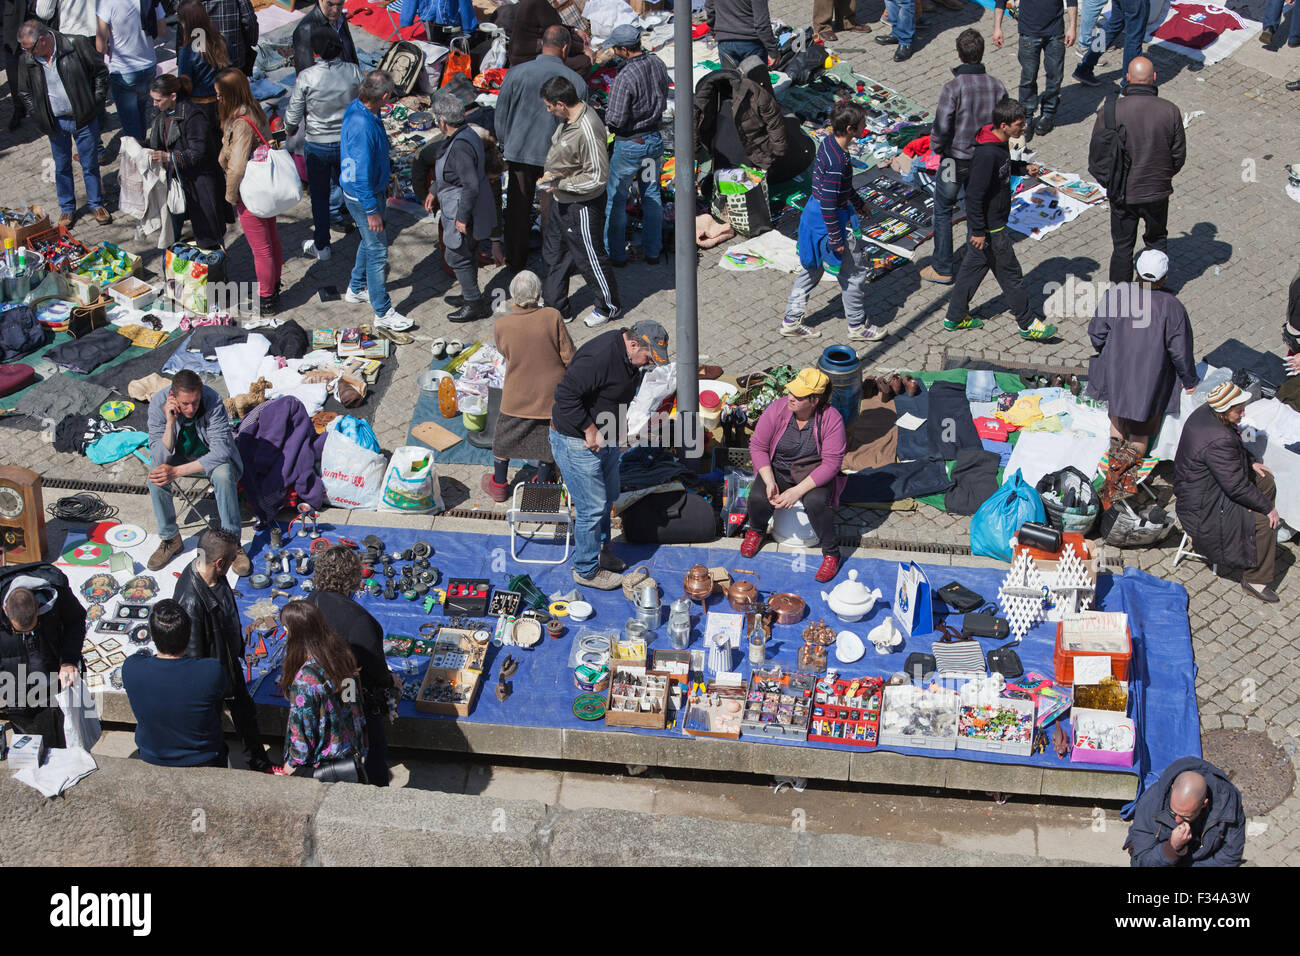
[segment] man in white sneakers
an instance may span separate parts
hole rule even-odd
[[[359,231],[360,241],[345,300],[351,303],[369,302],[374,311],[375,332],[404,332],[414,326],[410,320],[396,311],[386,290],[386,273],[388,252],[383,213],[390,174],[389,141],[379,116],[381,109],[394,95],[394,83],[387,73],[378,70],[367,73],[355,99],[344,113],[340,143],[340,181],[346,206]]]

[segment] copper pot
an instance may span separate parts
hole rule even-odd
[[[727,590],[727,599],[730,606],[734,611],[746,613],[754,610],[761,601],[759,590],[753,582],[746,580],[735,580]]]
[[[698,564],[691,567],[684,576],[683,585],[684,591],[687,597],[694,601],[705,603],[714,590],[714,582],[706,566]]]
[[[806,608],[806,602],[796,594],[786,592],[773,594],[769,597],[768,604],[769,609],[775,617],[776,623],[782,625],[789,625],[797,623],[804,615]]]

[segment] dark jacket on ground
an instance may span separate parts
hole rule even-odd
[[[780,48],[772,30],[768,0],[706,0],[705,8],[707,22],[713,35],[718,41],[755,40],[762,44],[769,59],[779,56]]]
[[[1246,821],[1239,790],[1217,767],[1199,758],[1187,757],[1170,764],[1156,784],[1146,790],[1136,805],[1133,821],[1124,845],[1131,855],[1131,867],[1201,866],[1227,867],[1240,865],[1244,849]],[[1165,856],[1162,846],[1169,838],[1176,825],[1169,803],[1169,793],[1177,776],[1188,770],[1197,772],[1206,780],[1210,802],[1202,818],[1193,825],[1193,836],[1185,855],[1172,862]]]
[[[968,228],[971,236],[983,236],[1006,226],[1011,203],[1010,176],[1026,176],[1026,163],[1010,159],[1009,143],[997,139],[990,124],[982,128],[976,138],[976,146],[971,161],[966,203]]]
[[[1255,539],[1254,513],[1268,514],[1275,506],[1256,486],[1250,458],[1237,429],[1218,420],[1206,403],[1192,413],[1184,426],[1176,453],[1173,483],[1177,517],[1198,551],[1214,563],[1240,568],[1254,568],[1258,562]]]
[[[31,673],[38,671],[52,673],[67,664],[79,665],[85,632],[86,612],[79,599],[69,586],[66,576],[48,562],[34,562],[0,568],[0,606],[13,587],[24,587],[33,591],[37,602],[38,616],[31,643],[13,632],[6,614],[0,613],[0,671],[16,674],[19,662]]]
[[[223,610],[217,592],[223,589],[230,593],[229,583],[223,578],[210,588],[198,575],[195,562],[191,562],[181,573],[175,588],[174,599],[182,605],[191,620],[191,635],[184,656],[196,658],[214,658],[221,662],[228,682],[228,695],[235,696],[249,693],[242,669],[243,643],[238,616],[231,621]],[[229,594],[230,602],[234,602],[233,594]]]
[[[286,394],[254,407],[241,424],[235,442],[243,467],[241,481],[251,510],[262,521],[271,521],[285,500],[287,492],[294,491],[302,501],[319,510],[324,504],[324,486],[317,470],[323,451],[326,435],[316,433],[304,404],[294,396]]]
[[[1087,331],[1097,354],[1090,362],[1088,390],[1090,396],[1107,402],[1110,416],[1143,422],[1157,413],[1166,414],[1180,382],[1184,388],[1192,388],[1199,382],[1195,364],[1192,327],[1186,311],[1174,294],[1161,290],[1144,290],[1138,282],[1114,286],[1103,295]]]
[[[188,97],[179,97],[173,114],[154,113],[154,119],[145,139],[148,149],[168,151],[186,195],[186,214],[193,225],[197,241],[220,242],[224,234],[226,221],[233,218],[226,203],[224,174],[217,161],[220,148],[220,141],[210,114]]]
[[[102,57],[98,56],[90,42],[66,37],[55,32],[55,58],[58,70],[73,110],[73,119],[78,129],[84,127],[96,116],[106,100],[109,84],[109,74]],[[50,135],[57,126],[49,101],[44,67],[33,54],[22,53],[19,80],[19,93],[29,113],[34,115],[38,126],[44,134]]]
[[[562,435],[583,438],[586,426],[595,423],[599,429],[605,422],[601,414],[616,416],[634,397],[641,379],[641,370],[628,360],[624,335],[625,329],[617,329],[602,334],[584,344],[574,355],[554,394],[555,400],[551,415],[553,428]]]
[[[1172,195],[1172,179],[1182,168],[1186,159],[1186,141],[1181,110],[1170,101],[1159,98],[1156,86],[1130,84],[1116,103],[1116,124],[1125,128],[1127,149],[1131,163],[1125,190],[1125,204],[1132,205],[1160,200]],[[1104,103],[1095,120],[1093,135],[1094,141],[1105,128]]]
[[[333,30],[319,4],[314,2],[311,10],[303,16],[293,32],[292,39],[294,51],[293,60],[296,73],[301,73],[313,65],[315,58],[312,46],[312,37],[316,29]],[[344,19],[340,30],[336,31],[343,45],[342,61],[358,65],[358,57],[348,22]]]
[[[935,113],[935,120],[931,134],[931,148],[942,157],[970,159],[974,153],[976,136],[980,129],[991,121],[993,108],[1008,92],[1001,81],[987,74],[982,63],[960,65],[952,70],[954,78],[943,85]]]
[[[736,71],[719,69],[702,78],[696,88],[694,103],[696,142],[707,147],[713,142],[717,126],[719,105],[725,101],[730,102],[737,132],[749,162],[759,169],[767,170],[790,150],[782,110],[770,87]]]

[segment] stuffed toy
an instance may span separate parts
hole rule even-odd
[[[251,384],[248,392],[225,399],[224,404],[228,414],[232,420],[242,420],[250,410],[266,401],[266,392],[273,387],[271,382],[263,378],[259,378]]]

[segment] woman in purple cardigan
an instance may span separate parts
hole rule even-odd
[[[829,407],[832,386],[827,375],[816,368],[804,368],[786,387],[786,401],[773,401],[760,416],[749,445],[756,476],[748,493],[748,525],[741,546],[741,555],[749,559],[757,553],[775,508],[791,508],[801,501],[816,534],[824,557],[814,579],[824,583],[836,576],[840,563],[833,509],[838,502],[845,478],[839,474],[846,447],[846,433],[841,415]]]

